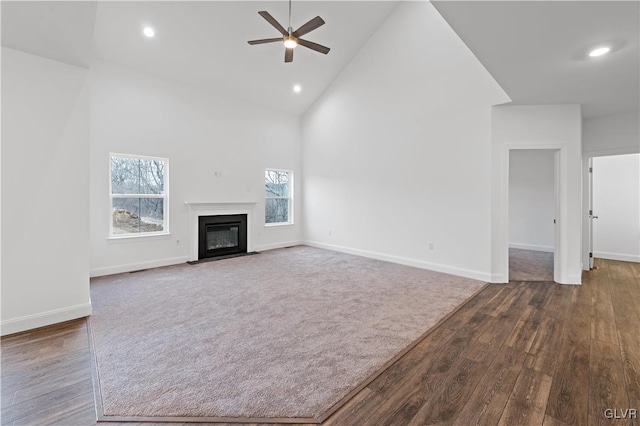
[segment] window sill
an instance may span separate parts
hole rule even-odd
[[[277,227],[288,226],[292,226],[295,224],[292,222],[287,222],[285,223],[267,223],[265,224],[265,228]]]
[[[114,243],[132,241],[140,241],[160,239],[168,239],[171,237],[171,233],[168,232],[166,233],[151,234],[133,235],[111,236],[107,237],[107,241],[111,243],[112,242]]]

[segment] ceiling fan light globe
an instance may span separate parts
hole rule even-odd
[[[298,44],[296,39],[292,37],[286,37],[284,40],[284,46],[287,48],[295,48]]]
[[[596,57],[604,55],[610,52],[610,47],[605,46],[603,47],[596,48],[590,51],[589,56],[592,57]]]

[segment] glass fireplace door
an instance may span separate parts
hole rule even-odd
[[[213,224],[211,225],[207,225],[206,232],[206,239],[207,251],[225,248],[234,248],[239,246],[239,232],[240,224]]]

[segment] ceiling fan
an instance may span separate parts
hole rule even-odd
[[[282,34],[282,37],[247,41],[251,45],[270,43],[279,41],[284,43],[285,49],[285,63],[293,61],[293,51],[296,46],[300,45],[321,53],[326,54],[331,50],[328,47],[299,38],[325,24],[325,21],[319,16],[312,19],[293,32],[291,24],[291,0],[289,0],[289,25],[287,30],[281,25],[266,11],[262,11],[258,12],[261,16]]]

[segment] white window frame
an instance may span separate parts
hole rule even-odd
[[[115,153],[109,153],[108,162],[109,205],[108,207],[109,231],[108,239],[122,239],[169,235],[169,158],[142,155]],[[163,161],[165,165],[163,188],[163,194],[113,194],[112,189],[112,185],[111,166],[113,157],[129,158],[147,160]],[[152,232],[126,233],[124,234],[114,234],[113,229],[113,198],[158,198],[163,199],[163,216],[164,222],[162,231]]]
[[[263,176],[263,180],[266,179],[266,173],[270,171],[277,172],[284,172],[288,173],[289,177],[289,196],[287,197],[282,196],[276,197],[267,197],[265,192],[265,210],[264,215],[265,223],[265,227],[272,227],[292,225],[294,224],[294,172],[291,170],[270,168],[266,168]],[[266,223],[266,199],[289,199],[288,205],[289,219],[287,222],[282,222]]]

